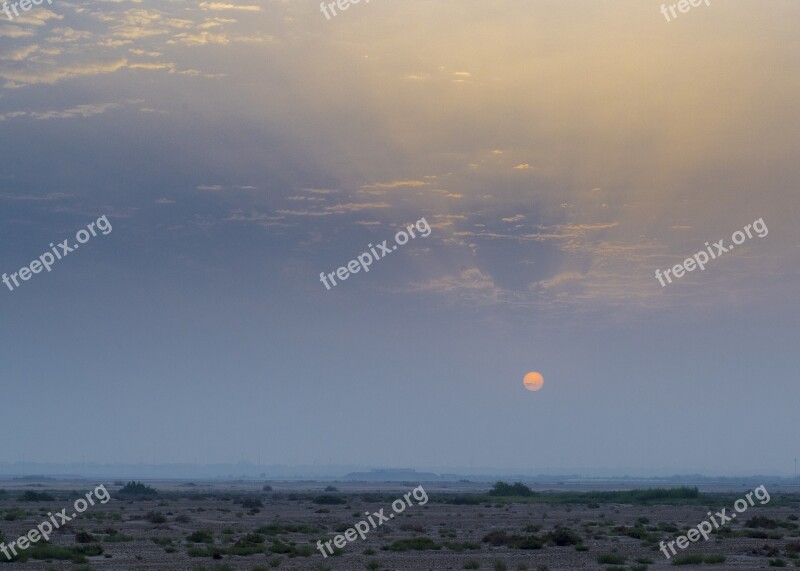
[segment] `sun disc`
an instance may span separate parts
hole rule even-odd
[[[526,389],[532,391],[537,391],[541,389],[543,385],[544,381],[543,377],[540,373],[536,372],[528,372],[524,377],[523,381]]]

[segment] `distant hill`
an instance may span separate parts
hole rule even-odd
[[[438,481],[442,480],[441,476],[433,473],[418,472],[412,469],[376,469],[368,472],[352,472],[344,476],[341,480],[348,481],[371,482],[402,482],[406,481],[411,482]]]

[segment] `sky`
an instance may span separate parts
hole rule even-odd
[[[76,3],[54,0],[9,19],[0,11],[0,273],[18,275],[18,288],[0,284],[1,462],[221,463],[245,460],[284,465],[353,465],[447,471],[461,469],[606,475],[793,474],[798,448],[798,361],[800,120],[795,109],[800,96],[800,4],[792,0],[710,2],[666,19],[659,2],[638,0],[373,0],[326,17],[317,3],[294,0],[169,1],[111,0]],[[657,275],[749,226],[757,230],[733,249],[662,286]],[[91,225],[95,233],[45,271],[32,263]],[[335,272],[385,240],[391,253],[343,279]],[[529,370],[543,374],[544,388],[527,392],[521,381]],[[415,223],[417,237],[397,245],[395,234]]]

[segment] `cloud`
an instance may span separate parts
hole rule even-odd
[[[398,181],[375,183],[369,185],[365,185],[364,189],[365,188],[390,189],[404,187],[417,187],[428,186],[430,183],[424,181],[414,180],[398,180]]]
[[[0,27],[0,37],[19,38],[26,37],[30,37],[35,35],[35,31],[28,29],[24,29],[17,26],[4,25]]]
[[[33,11],[23,13],[13,21],[17,24],[27,24],[35,26],[43,26],[50,20],[61,20],[65,17],[48,9],[40,8]]]
[[[80,117],[84,118],[105,113],[109,110],[118,108],[122,105],[114,103],[106,103],[104,104],[91,104],[81,105],[60,111],[36,112],[29,113],[29,116],[37,120],[58,119],[68,119]]]
[[[88,40],[92,38],[93,34],[87,31],[79,31],[69,27],[60,27],[50,30],[50,37],[47,38],[47,42],[52,43],[74,43],[83,40]]]
[[[0,194],[0,198],[15,201],[29,201],[36,202],[45,201],[47,202],[60,200],[71,197],[71,194],[60,192],[56,192],[54,193],[49,193],[42,195],[14,195]]]
[[[390,204],[383,202],[377,203],[349,203],[326,207],[325,208],[326,211],[338,214],[360,212],[366,210],[391,208]]]
[[[557,275],[551,278],[539,281],[537,284],[546,289],[549,289],[569,283],[574,282],[578,282],[582,280],[584,276],[576,272],[566,272]]]
[[[328,216],[334,214],[331,212],[325,212],[302,210],[304,211],[292,210],[277,210],[276,213],[289,216]]]
[[[233,10],[236,11],[260,11],[262,10],[260,6],[250,5],[237,5],[220,2],[200,2],[199,7],[204,10],[217,11]]]
[[[237,185],[225,186],[218,184],[204,184],[196,187],[197,190],[219,191],[226,190],[253,190],[257,188],[252,185]]]
[[[46,69],[19,69],[15,70],[7,69],[0,69],[0,78],[7,80],[4,87],[9,88],[16,88],[39,84],[54,84],[64,80],[87,76],[113,73],[126,67],[129,63],[125,58],[103,62],[95,62],[79,63],[58,67],[50,67]]]
[[[0,55],[0,59],[10,61],[21,61],[25,59],[32,54],[36,52],[40,49],[39,45],[35,44],[31,44],[33,45],[24,46],[11,51],[6,54]]]
[[[182,33],[177,35],[166,43],[173,44],[180,43],[186,45],[201,45],[212,44],[225,45],[229,44],[231,40],[223,34],[217,34],[206,31],[203,31],[199,33]]]

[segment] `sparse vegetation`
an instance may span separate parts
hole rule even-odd
[[[187,541],[194,543],[205,543],[209,544],[213,543],[213,532],[209,529],[204,529],[202,530],[198,530],[193,532],[187,537]]]
[[[617,554],[602,554],[597,556],[597,562],[600,564],[625,565],[626,558]]]
[[[345,504],[348,502],[343,498],[338,496],[328,495],[322,495],[315,497],[312,501],[317,504],[324,505],[336,505]]]
[[[511,484],[505,483],[507,482],[498,481],[488,493],[489,496],[511,496],[526,497],[533,496],[535,493],[529,487],[522,483],[518,482]]]
[[[698,554],[688,554],[679,556],[672,560],[672,566],[695,565],[699,565],[704,563],[709,564],[717,564],[724,563],[726,559],[724,556],[714,555],[703,556]]]
[[[75,534],[75,540],[77,543],[84,544],[94,543],[98,540],[90,533],[86,531],[80,531]]]
[[[287,492],[270,496],[248,494],[246,485],[223,493],[162,490],[156,497],[140,482],[129,482],[126,486],[134,492],[107,507],[87,514],[55,545],[44,543],[20,552],[17,561],[74,561],[74,570],[94,556],[114,558],[121,542],[133,543],[122,550],[145,564],[148,552],[184,568],[214,570],[231,557],[236,569],[296,571],[300,566],[292,564],[293,558],[316,556],[316,540],[330,541],[335,533],[345,533],[368,510],[373,511],[392,502],[397,493],[349,494],[328,487],[322,495],[306,492]],[[374,531],[376,543],[350,548],[358,557],[350,567],[373,570],[393,568],[377,554],[383,552],[404,553],[413,562],[415,552],[429,552],[447,568],[479,568],[496,571],[537,570],[541,565],[501,559],[510,550],[561,550],[567,560],[603,570],[647,571],[654,558],[636,556],[647,550],[658,551],[658,540],[690,530],[689,509],[672,516],[677,522],[659,521],[660,508],[643,510],[638,502],[702,504],[723,504],[725,496],[716,494],[699,499],[692,488],[602,493],[606,498],[629,499],[633,504],[606,505],[602,513],[587,510],[586,494],[540,492],[525,496],[524,484],[499,482],[494,485],[500,494],[439,494],[427,508],[450,514],[452,520],[428,519],[424,510],[412,510]],[[790,493],[776,511],[772,506],[715,533],[717,545],[739,537],[752,538],[746,552],[760,559],[762,567],[800,566],[800,532],[786,510],[798,503]],[[23,492],[16,492],[0,502],[0,520],[34,522],[59,506],[17,503]],[[699,565],[725,567],[725,556],[686,551],[663,563],[679,566]],[[231,508],[231,504],[266,513],[255,520]],[[308,568],[330,568],[329,562],[312,559]],[[68,501],[72,492],[50,493],[60,501]],[[206,566],[185,564],[187,556],[200,561],[207,560]],[[344,555],[345,549],[334,548],[334,556]],[[242,565],[243,558],[251,558],[253,565]],[[150,550],[142,549],[141,541],[150,545]],[[74,537],[72,546],[61,543]],[[318,517],[318,512],[337,516]],[[587,493],[603,502],[595,492]],[[477,532],[482,541],[472,540]],[[776,541],[786,535],[788,540]]]
[[[167,520],[165,516],[159,512],[150,511],[144,518],[151,523],[156,524],[163,524],[167,522]]]
[[[55,497],[50,494],[44,492],[26,491],[20,496],[20,501],[27,502],[51,502],[55,501]]]
[[[117,495],[143,497],[150,497],[158,495],[158,491],[140,482],[132,481],[124,485],[117,493]]]
[[[386,546],[382,547],[382,549],[390,551],[401,552],[407,551],[438,550],[443,547],[429,538],[425,537],[413,537],[415,538],[397,540]]]

